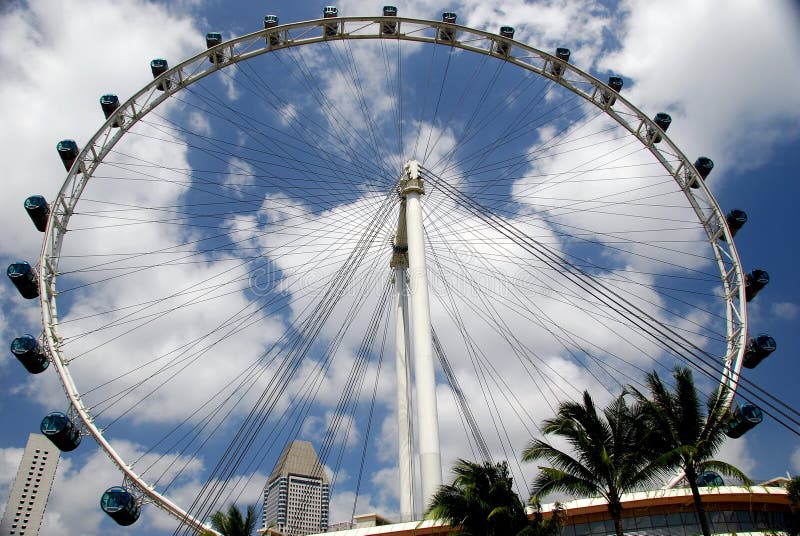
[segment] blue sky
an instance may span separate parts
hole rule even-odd
[[[565,92],[494,60],[484,63],[466,54],[355,45],[267,55],[207,80],[157,110],[120,144],[84,194],[64,247],[59,308],[76,381],[124,459],[168,487],[168,495],[188,508],[260,392],[271,393],[281,356],[292,355],[286,337],[312,315],[343,256],[377,214],[396,162],[414,156],[457,186],[508,217],[517,227],[594,268],[697,344],[718,352],[720,323],[711,312],[715,292],[698,235],[672,192],[659,190],[631,199],[620,184],[652,188],[660,173],[638,152],[615,168],[627,140]],[[800,404],[796,388],[800,302],[792,268],[796,260],[793,211],[797,193],[800,75],[793,69],[800,51],[800,16],[788,1],[763,7],[747,2],[511,2],[501,7],[469,1],[447,6],[419,0],[399,7],[401,16],[437,19],[443,9],[458,11],[460,23],[493,32],[503,23],[516,27],[516,38],[544,51],[569,46],[572,63],[603,80],[612,73],[625,77],[623,95],[647,114],[671,113],[670,137],[690,158],[708,154],[717,164],[707,183],[722,207],[746,209],[750,220],[735,240],[745,269],[768,269],[772,283],[747,307],[751,333],[769,332],[779,350],[745,377],[796,409]],[[440,186],[426,196],[434,325],[495,458],[516,458],[532,428],[558,401],[588,387],[599,400],[609,399],[617,382],[635,381],[635,369],[671,364],[663,349],[613,315],[584,317],[581,308],[567,309],[544,269],[475,218],[455,205]],[[266,8],[260,3],[95,1],[53,6],[46,2],[15,3],[0,13],[0,56],[8,67],[0,86],[0,106],[7,125],[0,137],[8,155],[0,255],[6,264],[18,259],[36,260],[42,240],[20,208],[25,197],[38,192],[52,200],[66,174],[53,149],[58,139],[73,138],[81,145],[103,124],[97,98],[110,91],[124,100],[150,81],[148,60],[164,56],[172,66],[204,49],[204,32],[218,30],[226,39],[259,30]],[[388,272],[389,223],[378,231],[368,253],[265,422],[227,488],[240,502],[255,502],[285,440],[298,435],[321,447],[330,430],[338,431],[325,463],[337,480],[331,522],[344,521],[353,508],[362,452],[366,455],[357,510],[396,513],[393,366],[393,326],[384,313],[370,330]],[[42,535],[64,529],[76,534],[123,534],[96,508],[101,490],[121,482],[119,473],[88,437],[77,451],[63,456]],[[0,361],[2,433],[0,437],[0,501],[5,498],[27,437],[46,412],[67,407],[54,370],[32,378],[9,353]],[[745,438],[726,443],[722,456],[758,479],[800,471],[800,439],[768,416]],[[359,155],[371,134],[361,121],[365,107],[383,136],[398,108],[387,88],[397,77],[396,54],[402,54],[405,146],[379,145],[377,154]],[[532,125],[518,141],[480,161],[495,163],[526,148],[546,156],[491,174],[468,159],[520,117]],[[183,306],[150,322],[141,308],[129,334],[122,308],[166,297],[176,285],[213,281],[223,274],[234,284],[185,295]],[[8,282],[0,287],[2,340],[41,330],[37,303],[22,301]],[[443,464],[472,455],[455,405],[440,373],[439,390]],[[178,364],[184,355],[193,363],[161,387],[154,383],[123,397],[125,382],[103,386],[119,372],[148,375],[153,357]],[[197,429],[214,406],[223,409],[209,419],[219,427],[202,450],[166,434],[183,421],[182,431]],[[300,1],[290,6],[266,6],[285,23],[320,17],[322,5]],[[178,244],[180,253],[160,253],[105,266],[88,255],[153,251]],[[247,375],[255,387],[236,405],[233,390],[216,391],[236,378],[255,359],[260,365]],[[172,521],[148,506],[138,527],[152,534],[171,533]],[[522,290],[540,294],[538,328],[519,312]],[[376,14],[381,5],[353,0],[338,5],[341,15]],[[204,342],[211,334],[254,317],[256,322],[215,344]],[[358,349],[366,332],[375,334],[366,370],[359,369]],[[565,177],[536,197],[526,195],[541,177]],[[535,469],[512,464],[522,491]],[[359,389],[337,415],[337,405],[354,380]],[[517,352],[540,360],[529,369],[508,356]],[[472,109],[482,118],[474,139],[460,143],[471,131]],[[451,150],[456,157],[449,173],[435,164]],[[607,235],[631,237],[635,232],[649,238],[620,245]],[[375,409],[366,451],[363,446],[374,391]],[[487,398],[484,388],[513,392],[511,397]],[[424,79],[424,65],[448,76]],[[356,65],[358,85],[342,73]],[[315,403],[306,408],[301,402],[316,389]],[[480,116],[496,104],[498,117]],[[150,264],[169,268],[130,271]],[[269,133],[289,142],[275,146]],[[380,377],[376,364],[385,343]],[[554,325],[565,331],[551,341]],[[435,105],[439,87],[447,97]]]

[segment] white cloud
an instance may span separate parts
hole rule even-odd
[[[229,101],[237,101],[241,95],[241,91],[236,81],[237,71],[234,69],[228,69],[220,79],[226,91],[226,96]]]
[[[759,476],[755,474],[759,461],[754,458],[750,448],[748,438],[739,438],[737,439],[727,439],[717,453],[716,458],[722,461],[728,462],[738,468],[748,476]]]
[[[110,487],[120,485],[123,477],[102,451],[96,448],[89,453],[83,452],[80,457],[62,457],[56,476],[55,484],[50,496],[41,531],[45,534],[66,532],[88,536],[114,534],[124,534],[125,529],[118,526],[101,511],[98,504],[103,492]],[[151,479],[145,478],[150,483],[156,475],[163,474],[159,488],[163,490],[164,483],[175,477],[177,468],[184,467],[183,473],[170,488],[167,494],[170,499],[181,505],[188,506],[198,497],[204,482],[202,475],[202,463],[199,459],[171,454],[144,453],[145,447],[126,441],[118,441],[115,446],[119,454],[127,460],[138,459],[142,467],[150,466]],[[230,502],[245,504],[258,504],[266,475],[256,472],[248,476],[234,475],[229,481],[225,491],[218,499],[215,509],[225,509]],[[145,533],[175,530],[177,521],[154,506],[145,504],[140,518],[134,526],[136,530]],[[81,449],[92,447],[82,444]]]
[[[716,165],[709,179],[717,190],[726,180],[725,171],[750,169],[769,159],[775,142],[798,134],[796,123],[799,114],[796,97],[800,88],[800,71],[787,67],[795,64],[800,45],[797,11],[790,1],[773,2],[768,6],[742,0],[703,2],[682,0],[674,2],[624,2],[625,17],[618,27],[622,47],[605,58],[600,65],[633,81],[633,87],[623,89],[624,95],[648,114],[665,111],[674,117],[668,134],[693,158],[702,154],[712,157]]]
[[[211,134],[211,127],[208,118],[200,113],[195,111],[190,113],[188,121],[189,125],[194,132],[202,135],[207,136]]]
[[[788,302],[776,302],[771,304],[770,309],[770,314],[783,320],[793,320],[797,318],[800,313],[800,307],[794,303]]]
[[[5,198],[13,202],[15,210],[2,210],[0,221],[6,233],[17,237],[13,242],[3,242],[0,253],[35,261],[42,236],[32,227],[20,205],[29,194],[40,193],[51,199],[66,174],[55,150],[55,143],[64,138],[74,138],[80,146],[104,122],[98,99],[104,93],[117,93],[122,101],[151,80],[149,61],[156,57],[164,57],[174,63],[197,52],[201,42],[191,20],[156,4],[137,0],[92,0],[87,2],[63,2],[55,6],[45,0],[13,5],[0,20],[0,57],[9,75],[0,82],[0,112],[7,122],[16,126],[0,133],[0,146],[13,149],[15,157],[8,162],[6,173],[25,179],[9,182],[4,189]]]
[[[171,383],[150,393],[165,373],[106,412],[104,420],[132,407],[134,416],[111,428],[126,456],[136,456],[143,448],[124,441],[138,430],[187,419],[196,424],[218,402],[235,417],[250,409],[277,370],[276,362],[253,375],[247,367],[286,330],[285,320],[301,320],[329,287],[339,264],[374,215],[375,203],[366,188],[345,199],[335,196],[351,184],[342,179],[341,190],[303,189],[286,180],[287,194],[255,192],[264,201],[261,210],[227,216],[222,225],[239,250],[185,257],[186,264],[172,263],[176,256],[166,252],[146,258],[155,267],[108,284],[89,287],[61,311],[70,356],[89,352],[70,365],[83,386],[98,386],[124,371],[132,374],[85,397],[103,409],[105,396],[118,395],[168,364],[174,372],[191,362]],[[556,401],[597,383],[595,358],[618,368],[609,373],[625,384],[634,366],[650,367],[660,348],[613,312],[589,315],[599,300],[560,285],[557,274],[470,213],[462,210],[431,185],[425,201],[430,236],[443,264],[430,260],[434,324],[496,458],[514,457],[499,439],[520,450],[543,417],[549,416]],[[734,64],[749,56],[748,66],[762,61],[737,44],[738,54],[721,54],[735,36],[731,28],[755,9],[741,4],[714,19],[715,37],[709,40],[702,12],[670,47],[655,27],[686,28],[665,4],[628,4],[621,50],[601,62],[604,29],[615,16],[591,1],[496,5],[471,1],[461,5],[458,21],[495,31],[500,24],[516,25],[518,37],[548,51],[564,43],[572,48],[574,64],[613,69],[634,81],[623,90],[639,105],[655,112],[666,106],[676,119],[670,132],[691,151],[708,151],[722,169],[735,163],[745,132],[767,125],[766,142],[774,139],[784,117],[797,113],[786,104],[796,92],[796,73],[774,67],[769,70],[781,83],[762,83]],[[32,52],[23,59],[1,52],[5,67],[19,74],[14,85],[0,81],[0,105],[7,120],[20,128],[0,135],[0,142],[19,149],[20,162],[9,160],[6,175],[27,178],[12,183],[6,194],[20,201],[36,189],[51,193],[64,173],[52,146],[63,136],[83,141],[102,120],[95,97],[112,90],[124,98],[149,80],[148,59],[167,56],[173,64],[197,51],[200,34],[187,19],[132,0],[117,4],[95,0],[68,26],[43,2],[33,4],[27,18],[16,12],[0,22],[0,52],[19,42]],[[633,170],[619,182],[620,173],[593,172],[594,184],[567,181],[542,189],[529,177],[514,184],[519,210],[508,217],[515,226],[558,251],[570,245],[544,217],[554,204],[579,203],[583,210],[564,214],[562,221],[609,245],[623,239],[605,231],[645,232],[647,217],[669,217],[674,192],[658,192],[665,206],[628,205],[629,217],[602,210],[648,180]],[[321,439],[355,362],[355,353],[378,298],[374,289],[360,296],[359,285],[381,287],[387,271],[392,222],[374,240],[366,260],[322,331],[321,342],[334,341],[355,295],[361,300],[352,326],[336,350],[315,348],[294,374],[273,415],[279,414],[304,388],[304,380],[319,374],[318,410],[305,418],[302,434]],[[700,331],[714,321],[702,312],[663,315],[664,297],[653,288],[658,276],[632,271],[671,271],[664,261],[679,256],[689,267],[702,265],[692,257],[696,229],[675,232],[660,228],[649,239],[674,240],[668,251],[630,240],[626,255],[616,251],[588,259],[607,267],[600,274],[653,316],[680,329]],[[331,131],[304,130],[318,105],[306,95],[291,102],[276,101],[276,121],[305,140],[302,152],[333,154],[344,179],[363,162],[347,153],[347,144],[368,133],[352,82],[340,71],[320,79],[320,90],[341,112],[328,118]],[[170,210],[186,198],[190,157],[182,145],[151,143],[141,138],[124,146],[132,155],[174,170],[152,172],[163,181],[128,187],[125,181],[95,179],[87,194],[158,209],[155,213],[177,224],[187,216]],[[102,490],[120,479],[106,459],[93,453],[82,467],[66,460],[47,522],[81,534],[108,533],[96,504]],[[154,251],[203,236],[201,230],[166,224],[72,233],[67,242],[72,253]],[[373,489],[359,498],[358,512],[396,509],[393,370],[384,365],[378,391],[379,410],[385,410],[377,443],[380,467],[371,477]],[[343,46],[331,45],[342,57],[347,49],[358,61],[364,99],[378,128],[390,123],[396,100],[386,94],[382,55],[364,45]],[[613,140],[577,151],[587,123],[573,125],[562,146],[550,148],[548,161],[530,167],[530,173],[573,178],[584,171],[574,163],[614,162],[598,145],[615,148]],[[455,402],[443,384],[438,388],[444,472],[457,457],[471,456]],[[459,143],[464,121],[433,121],[423,113],[405,122],[406,130],[437,141],[428,162],[437,162]],[[236,324],[247,322],[252,292],[263,299],[275,283],[291,308],[234,335]],[[0,213],[0,222],[19,238],[12,254],[35,259],[40,238],[20,210]],[[254,192],[252,176],[270,164],[226,154],[222,180],[246,193]],[[758,11],[757,37],[771,27],[777,36],[758,42],[789,62],[786,24]],[[192,458],[188,478],[174,489],[175,499],[187,505],[200,490],[204,464]],[[270,275],[281,278],[253,290],[247,247],[257,247]],[[63,395],[52,374],[29,393],[44,405],[63,405]],[[134,209],[90,215],[92,204],[83,204],[75,225],[101,217],[114,225],[141,214]],[[349,488],[335,493],[331,521],[349,519],[354,495]],[[437,19],[441,5],[419,0],[401,8],[402,15]],[[258,472],[250,480],[237,478],[234,494],[248,501],[267,477]],[[367,429],[354,410],[344,418],[353,429],[347,447],[357,447]],[[726,449],[741,468],[756,466],[742,441]],[[293,51],[315,72],[324,65],[318,49]],[[397,145],[385,144],[380,162],[390,170],[403,155]],[[243,371],[253,382],[240,405],[231,386]],[[209,117],[189,114],[188,123],[200,134],[215,132]],[[69,274],[61,281],[78,283],[125,271]],[[369,398],[375,380],[373,366],[363,376],[359,403]],[[342,15],[371,11],[375,8],[353,0],[342,5]],[[212,417],[222,432],[234,430],[239,421],[221,414]],[[53,59],[62,56],[94,58],[79,69]],[[169,529],[169,519],[149,515],[143,526]],[[232,102],[239,98],[233,77],[221,77]],[[539,140],[548,140],[559,131],[552,123],[538,130]],[[353,469],[338,468],[341,484],[353,485]],[[515,413],[513,429],[503,431],[499,417]],[[451,316],[454,307],[463,314],[463,334]],[[595,394],[599,405],[611,395],[598,387]],[[464,175],[453,170],[451,184],[463,185]],[[320,369],[323,356],[335,359],[335,367]],[[521,490],[531,478],[514,471]],[[55,98],[71,105],[54,113]],[[91,338],[81,333],[112,324]],[[796,314],[796,308],[779,305],[783,314]],[[707,9],[683,3],[682,11]],[[237,144],[252,141],[240,131]],[[130,178],[132,165],[117,174]],[[231,285],[214,287],[223,276]],[[104,310],[103,316],[75,320]],[[109,339],[101,352],[91,348]],[[142,326],[126,338],[125,330]]]
[[[252,164],[240,158],[232,157],[228,162],[228,174],[225,178],[225,184],[232,187],[231,190],[238,196],[242,197],[245,195],[246,187],[251,186],[255,183],[254,168]]]
[[[793,452],[791,458],[791,467],[795,474],[800,473],[800,445]]]
[[[2,517],[5,510],[11,486],[12,486],[17,473],[24,449],[11,447],[9,448],[0,448],[0,504],[3,508],[0,511],[0,518]]]

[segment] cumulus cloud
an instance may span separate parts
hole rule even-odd
[[[10,75],[0,85],[0,105],[3,115],[15,128],[5,130],[0,136],[0,143],[7,147],[15,147],[15,157],[7,169],[7,173],[24,179],[9,183],[4,194],[20,204],[29,194],[40,193],[52,195],[65,175],[64,169],[55,151],[55,143],[64,138],[74,138],[80,146],[103,122],[98,100],[102,94],[113,92],[123,101],[151,79],[148,62],[154,57],[165,57],[174,61],[194,54],[199,48],[198,32],[189,18],[166,10],[156,4],[137,0],[118,2],[94,0],[90,2],[64,3],[54,6],[47,2],[31,2],[17,5],[5,13],[1,21],[0,56]],[[2,228],[17,237],[13,243],[3,242],[1,253],[34,260],[37,254],[41,238],[20,209],[2,212]],[[81,17],[71,16],[79,10]]]
[[[20,461],[21,461],[24,449],[10,447],[10,448],[0,448],[0,505],[2,505],[2,510],[0,510],[0,516],[1,518],[5,509],[11,487],[16,477]]]
[[[121,477],[118,469],[110,463],[106,454],[96,448],[89,453],[83,452],[77,460],[72,457],[62,457],[41,529],[44,534],[61,532],[68,526],[72,532],[89,536],[103,534],[123,534],[123,529],[118,526],[99,509],[98,504],[103,492],[110,487],[121,485]],[[171,454],[163,455],[145,452],[145,447],[125,440],[116,443],[116,451],[127,460],[139,458],[143,466],[150,466],[147,480],[152,483],[157,475],[161,475],[161,490],[173,477],[178,479],[171,485],[168,496],[179,504],[187,506],[193,502],[202,488],[203,481],[201,477],[202,463],[199,459]],[[266,476],[259,473],[243,476],[238,475],[231,478],[227,493],[223,493],[216,508],[224,508],[230,502],[251,502],[258,498]],[[142,515],[137,524],[138,530],[150,533],[175,530],[176,520],[154,506],[145,505]],[[183,467],[182,475],[177,476],[178,467]]]
[[[789,302],[775,302],[770,305],[770,314],[784,320],[795,320],[800,312],[800,307],[793,303]]]
[[[131,436],[160,437],[177,424],[191,445],[196,430],[216,449],[224,448],[252,407],[263,427],[249,438],[259,449],[243,460],[252,476],[233,476],[228,498],[256,499],[284,436],[298,433],[319,443],[336,418],[339,443],[325,463],[339,479],[330,520],[349,520],[354,499],[354,467],[334,467],[335,457],[354,458],[366,436],[365,416],[376,381],[379,428],[371,431],[377,462],[357,511],[396,512],[394,367],[358,364],[358,353],[387,279],[397,208],[392,193],[403,157],[423,158],[442,180],[429,180],[425,201],[433,323],[494,457],[513,460],[557,402],[591,386],[598,404],[665,356],[662,345],[598,297],[599,288],[612,288],[657,321],[719,354],[721,320],[705,307],[714,295],[698,225],[675,225],[693,217],[673,180],[651,170],[652,157],[644,151],[631,155],[604,121],[552,119],[577,110],[565,95],[531,85],[499,68],[497,80],[476,61],[445,81],[446,62],[465,60],[465,54],[416,55],[423,47],[403,48],[404,68],[433,71],[438,78],[403,79],[404,102],[389,90],[399,74],[389,55],[364,43],[336,43],[275,53],[271,60],[297,67],[262,85],[285,93],[261,93],[238,72],[219,78],[236,119],[266,112],[261,124],[223,122],[212,105],[204,115],[169,104],[131,133],[87,189],[64,246],[73,258],[62,262],[60,309],[65,348],[88,404],[128,459],[140,456],[148,445],[131,443]],[[757,84],[733,62],[786,61],[792,37],[780,11],[737,2],[735,10],[707,6],[628,3],[616,10],[583,0],[492,6],[472,0],[459,5],[459,21],[495,32],[500,23],[516,26],[519,38],[545,50],[570,45],[575,65],[626,76],[624,95],[646,110],[668,109],[676,120],[670,132],[682,145],[717,158],[721,168],[741,162],[747,132],[765,128],[765,149],[797,111],[786,104],[796,92],[797,73],[775,67],[770,71],[781,83]],[[95,96],[113,90],[124,98],[150,79],[146,61],[158,55],[177,60],[193,54],[202,44],[190,19],[151,3],[94,1],[69,25],[60,24],[62,13],[35,2],[0,21],[0,55],[21,84],[0,83],[0,102],[19,131],[0,135],[0,142],[19,147],[20,162],[8,161],[8,175],[27,178],[9,184],[8,196],[21,199],[36,189],[51,193],[64,173],[52,147],[63,136],[84,141],[101,120]],[[120,476],[98,452],[81,462],[65,461],[46,523],[80,534],[108,533],[109,525],[96,510],[97,497]],[[446,187],[459,188],[527,237],[586,269],[583,287],[571,287],[565,262],[549,264],[446,194]],[[444,469],[459,457],[473,457],[474,438],[464,431],[458,403],[440,376],[438,391]],[[193,451],[177,460],[177,444],[153,463],[175,462],[187,469],[169,495],[190,504],[215,461]],[[40,239],[20,211],[0,214],[4,227],[19,236],[12,253],[35,259]],[[24,391],[42,405],[64,405],[54,374]],[[757,468],[745,441],[726,446],[726,455],[745,470]],[[402,7],[401,15],[436,19],[441,5],[419,0]],[[339,270],[363,237],[364,261],[350,273]],[[691,28],[669,43],[653,28],[685,26],[689,11]],[[80,67],[80,81],[59,56],[89,57],[94,60]],[[343,15],[372,11],[375,7],[353,0],[339,6]],[[521,494],[535,468],[512,466]],[[331,412],[354,382],[360,387],[339,416]],[[169,530],[170,519],[150,514],[144,527]],[[749,19],[756,20],[752,41],[732,29]],[[520,134],[515,154],[491,141]],[[6,52],[12,42],[33,51],[24,61]],[[401,106],[424,99],[425,107],[396,118]],[[319,329],[315,344],[299,352],[300,338]],[[775,314],[796,315],[796,307],[786,302],[773,308]],[[324,300],[331,287],[341,292],[335,307]],[[385,354],[391,356],[394,331],[390,320]],[[467,74],[475,69],[486,81],[473,86]],[[759,47],[773,47],[776,55],[754,56]],[[512,130],[519,118],[531,121],[522,132]],[[229,138],[203,142],[191,133]],[[379,207],[388,198],[396,206],[384,213]],[[373,236],[362,233],[382,217]],[[447,89],[447,98],[436,101],[438,87]],[[618,44],[604,28],[619,29]],[[686,294],[703,296],[686,305]],[[53,108],[54,98],[71,106]],[[187,150],[186,139],[203,150]],[[504,162],[519,156],[519,167]],[[715,38],[707,39],[712,18]]]
[[[676,2],[624,2],[621,9],[624,15],[616,29],[620,37],[620,47],[603,59],[599,66],[633,80],[632,87],[623,90],[626,97],[647,113],[666,111],[674,117],[669,134],[692,158],[701,154],[712,157],[716,165],[712,180],[717,184],[724,184],[726,170],[750,169],[770,158],[772,146],[787,135],[797,135],[798,108],[794,105],[800,85],[800,72],[784,67],[795,64],[800,44],[797,9],[788,1],[777,2],[767,7],[745,1],[695,3],[687,0]],[[759,83],[743,65],[757,65],[759,70],[768,74],[769,83]],[[666,39],[666,34],[673,32],[680,27],[680,39]]]
[[[758,466],[758,462],[750,451],[748,438],[740,438],[738,439],[727,439],[716,455],[718,459],[729,463],[743,471],[746,475],[758,477],[755,472]],[[766,475],[768,477],[773,475]]]

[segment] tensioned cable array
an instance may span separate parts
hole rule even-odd
[[[462,194],[438,177],[427,170],[423,170],[423,176],[441,188],[447,191],[472,214],[482,219],[495,230],[510,238],[542,261],[550,264],[558,273],[595,298],[615,313],[619,314],[629,322],[640,327],[642,332],[652,336],[652,340],[662,345],[672,354],[680,357],[697,370],[715,379],[718,372],[713,357],[684,336],[658,320],[614,289],[612,285],[603,282],[592,276],[560,253],[532,238],[497,215],[487,211],[476,201]],[[747,393],[747,398],[767,407],[766,413],[774,417],[786,428],[800,436],[800,412],[745,379],[741,383],[740,388]]]
[[[194,477],[205,483],[188,512],[199,520],[232,499],[253,499],[254,483],[290,439],[309,432],[302,427],[310,419],[326,419],[319,460],[337,474],[348,465],[348,440],[357,428],[370,431],[392,408],[376,377],[371,396],[361,396],[369,366],[380,367],[386,335],[390,244],[396,220],[395,183],[404,160],[422,159],[426,177],[425,218],[437,358],[454,395],[453,420],[459,419],[474,458],[511,460],[546,412],[590,383],[609,393],[641,380],[643,372],[687,359],[715,383],[719,378],[727,335],[719,297],[720,277],[697,216],[673,178],[639,141],[575,94],[497,58],[438,47],[405,48],[400,41],[381,40],[379,48],[348,40],[283,50],[237,64],[170,96],[168,105],[139,120],[97,169],[74,214],[59,268],[62,348],[79,378],[86,406],[105,430],[119,438],[142,431],[152,438],[132,465],[161,490],[172,490]],[[741,390],[794,433],[798,432],[798,412],[744,379]],[[356,498],[370,464],[367,432],[358,454]],[[208,463],[208,470],[196,477],[193,459]],[[233,99],[219,82],[240,92]],[[342,389],[336,402],[326,390]],[[208,391],[195,397],[195,385]]]

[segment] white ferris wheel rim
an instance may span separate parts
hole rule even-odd
[[[615,94],[614,107],[603,103],[603,91],[610,91],[608,86],[582,70],[547,53],[522,43],[481,30],[454,24],[409,18],[374,16],[319,19],[280,25],[229,40],[204,51],[171,68],[137,92],[117,109],[83,147],[52,204],[39,261],[39,282],[44,338],[48,351],[68,398],[71,410],[79,416],[82,425],[123,473],[125,480],[141,493],[145,501],[153,503],[177,519],[198,530],[209,529],[141,478],[122,458],[104,436],[84,404],[61,350],[58,323],[56,282],[62,245],[68,222],[84,188],[95,170],[109,152],[131,127],[173,94],[215,72],[236,63],[276,50],[327,41],[350,40],[404,40],[456,47],[473,53],[497,56],[497,43],[509,44],[511,52],[504,57],[507,62],[542,76],[574,93],[600,109],[640,141],[654,156],[679,185],[704,228],[715,257],[723,287],[727,326],[727,351],[720,382],[728,387],[726,404],[731,404],[737,385],[747,338],[747,323],[744,274],[724,213],[687,156],[663,132],[658,146],[648,140],[647,128],[658,128],[645,114],[620,95]],[[339,32],[334,36],[317,35],[321,25],[339,23]],[[445,41],[438,38],[440,28],[457,31],[457,39]],[[381,23],[397,22],[397,34],[386,35],[381,32]],[[561,77],[551,74],[548,67],[558,63],[563,69]],[[223,61],[214,63],[208,61],[214,54],[223,54]],[[167,79],[172,83],[164,92],[156,88]],[[280,44],[271,46],[269,36],[279,36]],[[705,206],[701,207],[696,197],[702,197]],[[118,120],[122,126],[118,128],[113,126]]]

